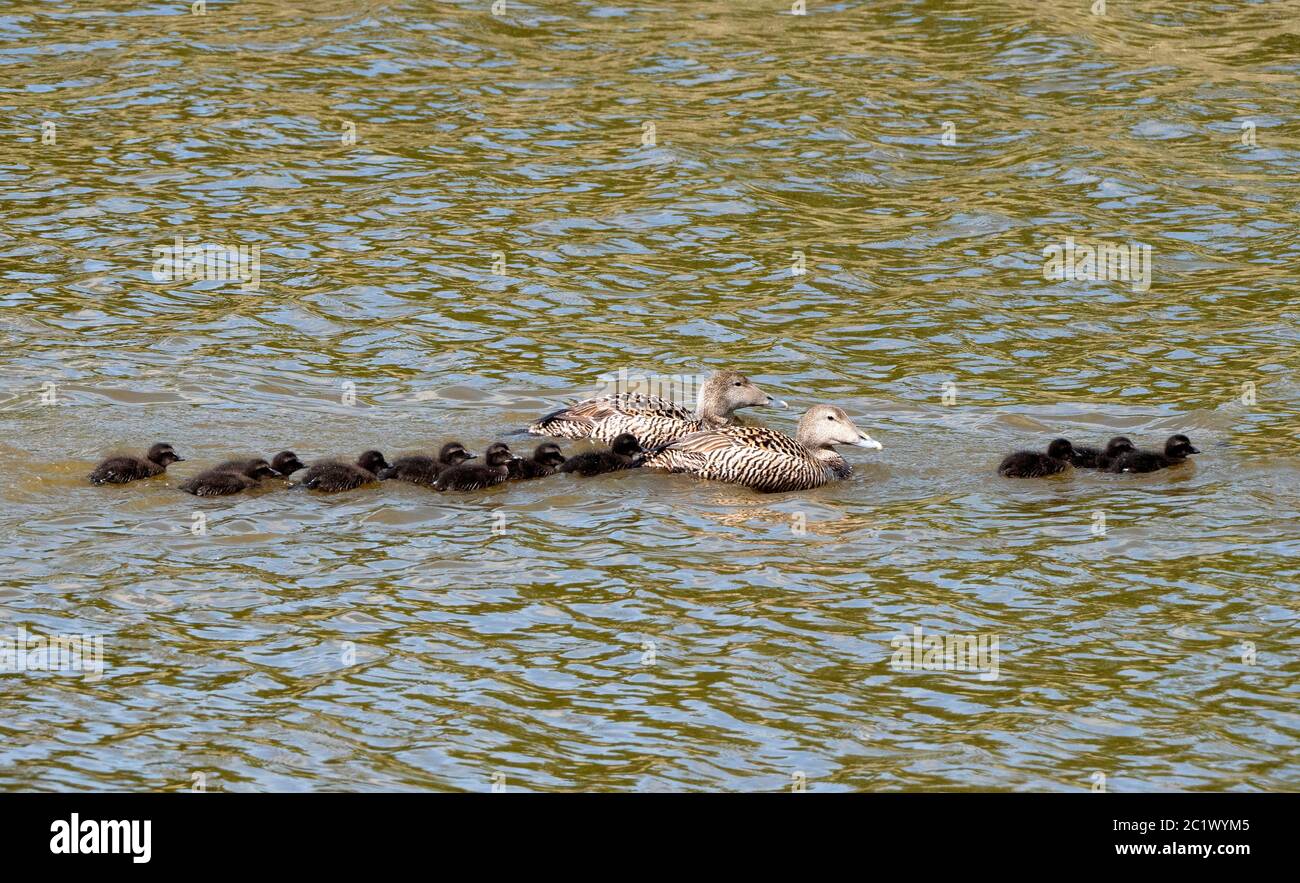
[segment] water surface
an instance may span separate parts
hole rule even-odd
[[[8,789],[437,790],[916,790],[1272,790],[1300,788],[1297,300],[1300,33],[1291,3],[1114,3],[1099,17],[1083,2],[812,2],[805,17],[779,2],[514,3],[498,18],[487,3],[253,3],[232,4],[40,3],[0,9],[0,367],[0,630],[104,636],[105,677],[32,672],[0,674],[0,787]],[[235,499],[195,500],[175,487],[209,461],[293,447],[305,460],[377,446],[393,455],[455,438],[479,449],[618,371],[698,375],[723,366],[742,369],[795,409],[747,417],[792,432],[799,408],[834,401],[885,445],[881,453],[852,451],[853,478],[810,493],[770,495],[641,471],[585,481],[562,477],[457,497],[389,485],[326,498],[276,486]],[[993,474],[1002,453],[1061,435],[1096,444],[1119,432],[1153,446],[1180,431],[1204,451],[1191,466],[1149,476],[1076,475],[1017,484]],[[221,281],[155,282],[151,252],[176,238],[261,249],[259,291]],[[1044,249],[1067,239],[1150,245],[1151,282],[1044,280]],[[924,632],[997,638],[999,678],[891,668],[891,638]],[[97,489],[83,479],[98,457],[165,439],[188,458],[161,480]]]

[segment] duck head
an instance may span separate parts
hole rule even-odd
[[[1113,459],[1125,453],[1134,451],[1136,449],[1132,441],[1126,437],[1120,436],[1111,439],[1107,444],[1104,452],[1106,457]]]
[[[176,455],[171,444],[163,443],[158,443],[151,446],[147,454],[147,459],[159,466],[166,466],[172,463],[185,461],[184,459]]]
[[[828,405],[815,405],[807,410],[800,421],[796,437],[799,442],[814,450],[830,449],[839,444],[847,444],[880,451],[883,446],[855,425],[844,410],[836,406]]]
[[[279,475],[283,477],[287,477],[293,473],[306,467],[300,461],[294,452],[286,450],[276,454],[271,462],[271,467]]]
[[[563,464],[566,459],[559,446],[554,443],[545,443],[540,445],[534,450],[532,458],[537,463],[548,466],[558,466]]]
[[[637,438],[632,433],[624,433],[615,437],[611,443],[611,451],[618,455],[628,457],[634,457],[644,452]]]
[[[444,445],[441,449],[438,456],[438,462],[447,466],[452,466],[457,465],[468,460],[476,458],[477,455],[466,450],[463,445],[458,442],[451,442]]]
[[[1175,434],[1168,439],[1165,446],[1165,454],[1168,458],[1178,460],[1185,459],[1188,455],[1200,453],[1199,449],[1194,447],[1187,436],[1182,434]]]
[[[1050,443],[1047,449],[1047,456],[1055,460],[1070,460],[1074,454],[1072,443],[1068,440],[1064,438],[1057,438]]]
[[[745,376],[736,371],[722,371],[714,374],[706,381],[700,391],[696,414],[701,418],[728,419],[734,411],[740,408],[755,406],[787,407],[786,403],[767,394]]]
[[[366,450],[358,459],[356,465],[365,470],[377,474],[382,470],[386,469],[390,466],[386,461],[383,454],[377,450]]]

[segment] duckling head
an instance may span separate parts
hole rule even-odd
[[[566,459],[559,446],[554,443],[545,443],[538,446],[534,451],[533,456],[533,460],[543,465],[552,466],[558,466],[563,464]]]
[[[1131,440],[1126,437],[1120,436],[1111,439],[1107,444],[1105,451],[1106,456],[1113,459],[1124,453],[1130,452],[1136,449]]]
[[[265,459],[257,459],[250,462],[245,469],[244,473],[248,478],[257,479],[275,477],[281,474],[270,465]]]
[[[1072,444],[1069,440],[1062,438],[1057,438],[1050,443],[1047,449],[1047,456],[1056,460],[1070,460],[1073,456],[1073,449]]]
[[[643,450],[637,438],[631,433],[624,433],[615,437],[611,443],[611,451],[616,454],[621,456],[632,457],[643,452]]]
[[[457,465],[467,460],[476,458],[477,455],[466,450],[463,445],[458,442],[451,442],[444,445],[439,452],[438,461],[444,465],[451,466]]]
[[[485,453],[485,463],[491,467],[501,467],[518,458],[511,452],[506,444],[497,442],[490,446]]]
[[[276,454],[271,462],[271,467],[279,476],[287,477],[294,472],[306,468],[293,451],[286,450]]]
[[[1165,448],[1165,455],[1171,459],[1182,459],[1191,454],[1195,454],[1200,453],[1199,449],[1194,447],[1187,436],[1182,434],[1177,434],[1172,436],[1167,440]]]
[[[814,405],[804,414],[800,421],[797,433],[797,440],[813,450],[830,448],[838,444],[847,444],[880,451],[883,446],[855,425],[842,408],[829,405]]]
[[[377,475],[380,471],[389,467],[382,453],[377,450],[367,450],[357,459],[357,466]]]
[[[172,463],[181,462],[185,459],[176,455],[171,444],[163,443],[157,443],[152,446],[147,453],[147,459],[159,466],[166,466]]]
[[[699,417],[726,418],[739,408],[757,406],[788,407],[785,402],[774,398],[763,391],[743,374],[733,371],[720,371],[711,376],[701,388],[696,412]]]

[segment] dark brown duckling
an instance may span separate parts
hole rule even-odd
[[[437,458],[421,455],[404,456],[395,460],[393,464],[378,474],[381,480],[392,479],[432,487],[439,474],[447,468],[458,465],[477,456],[466,450],[459,442],[449,442],[442,447]]]
[[[1032,451],[1016,451],[1004,458],[998,468],[998,473],[1006,477],[1023,478],[1043,477],[1059,473],[1069,467],[1073,451],[1071,443],[1063,438],[1057,438],[1049,445],[1046,454]]]
[[[270,468],[275,471],[276,476],[286,478],[294,472],[306,468],[300,461],[294,452],[285,450],[275,455],[270,463]],[[246,459],[226,461],[209,471],[233,471],[241,473],[255,464],[265,462],[260,459]]]
[[[528,480],[553,475],[566,459],[559,446],[554,443],[543,443],[535,449],[531,458],[511,460],[508,465],[511,480]]]
[[[583,453],[570,458],[560,467],[560,471],[585,476],[592,476],[640,466],[644,455],[643,450],[636,437],[628,432],[614,438],[609,450]]]
[[[450,467],[442,471],[433,485],[434,489],[441,491],[468,491],[481,489],[505,482],[509,476],[509,463],[516,458],[505,443],[495,443],[486,450],[483,464],[462,464]]]
[[[279,474],[264,458],[244,461],[233,461],[217,466],[187,480],[180,485],[180,489],[198,496],[216,496],[236,494],[256,486],[260,478],[275,477]]]
[[[368,450],[362,454],[354,464],[336,460],[326,460],[315,463],[308,468],[301,484],[309,489],[327,492],[335,492],[349,490],[377,481],[377,473],[387,468],[388,464],[380,451]]]
[[[1189,455],[1201,452],[1192,445],[1187,435],[1175,434],[1168,439],[1163,453],[1152,451],[1133,451],[1122,455],[1109,465],[1107,471],[1113,473],[1144,473],[1156,471],[1184,462]]]
[[[1111,439],[1103,450],[1087,446],[1082,447],[1072,446],[1073,454],[1070,463],[1077,468],[1084,468],[1105,469],[1116,459],[1123,454],[1135,450],[1133,443],[1126,437],[1119,436]]]
[[[164,473],[169,464],[185,460],[174,453],[172,445],[165,443],[153,444],[143,458],[131,456],[115,456],[106,459],[97,466],[88,477],[93,484],[120,484],[143,478],[153,477]]]

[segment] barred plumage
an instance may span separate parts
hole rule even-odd
[[[645,459],[645,466],[694,475],[701,478],[741,484],[763,492],[775,492],[811,489],[851,475],[851,466],[831,447],[836,444],[848,444],[877,449],[882,446],[855,427],[844,411],[834,406],[818,405],[809,409],[801,419],[795,439],[775,430],[759,427],[728,426],[698,432],[651,452]]]
[[[636,393],[625,393],[588,399],[546,415],[528,426],[529,433],[574,439],[591,438],[609,442],[625,433],[633,435],[646,448],[667,444],[692,433],[727,425],[736,409],[756,405],[771,405],[786,407],[784,403],[774,399],[737,372],[723,371],[712,375],[701,389],[697,407],[694,411],[664,398]]]

